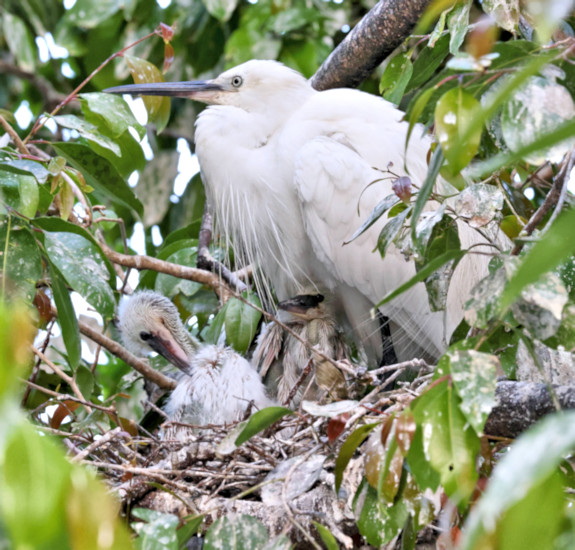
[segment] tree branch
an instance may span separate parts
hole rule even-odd
[[[533,424],[547,414],[556,412],[553,398],[547,385],[543,383],[520,382],[510,381],[500,381],[497,385],[496,394],[497,404],[491,411],[485,427],[485,434],[510,438],[514,438],[527,429]],[[551,386],[561,409],[575,409],[575,386]]]
[[[355,87],[365,80],[382,61],[409,36],[425,9],[429,4],[431,0],[380,0],[353,29],[323,63],[311,80],[312,85],[315,89],[320,90],[343,87]]]

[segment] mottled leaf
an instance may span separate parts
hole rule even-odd
[[[519,0],[483,0],[481,5],[483,10],[493,18],[500,27],[512,33],[516,32],[520,14],[519,9]]]
[[[483,279],[471,290],[469,300],[466,302],[464,310],[464,318],[471,327],[482,328],[486,328],[491,320],[499,318],[503,311],[499,298],[506,285],[507,279],[505,269],[501,268]]]
[[[513,96],[504,106],[501,116],[501,128],[503,139],[511,151],[516,152],[526,145],[543,136],[554,131],[567,120],[572,119],[575,115],[575,104],[571,95],[565,87],[553,81],[541,76],[534,76],[529,79]],[[551,147],[526,155],[525,160],[535,165],[541,164],[546,160],[555,163],[559,162],[575,143],[575,137],[571,138]]]
[[[235,550],[256,549],[263,547],[269,540],[268,532],[265,526],[254,517],[244,514],[231,514],[227,516],[221,517],[214,522],[207,532],[204,541],[204,550]]]
[[[149,509],[139,508],[135,508],[130,512],[134,517],[144,520],[144,522],[134,522],[130,525],[138,535],[136,542],[138,550],[178,550],[178,540],[176,532],[179,522],[179,518],[172,514],[168,514]]]
[[[121,150],[118,144],[112,139],[102,134],[96,125],[92,124],[84,119],[73,115],[63,115],[53,117],[54,121],[60,126],[66,128],[75,130],[84,138],[90,142],[94,142],[100,146],[110,150],[117,156],[121,156]]]
[[[74,25],[86,29],[92,29],[96,27],[101,23],[106,21],[126,5],[124,0],[102,0],[94,3],[89,0],[77,0],[67,12],[66,17],[68,24]]]
[[[450,34],[450,51],[453,55],[457,54],[467,32],[469,23],[469,14],[472,1],[470,0],[465,0],[460,3],[449,13],[447,23]]]
[[[539,339],[544,340],[555,335],[561,324],[563,309],[568,300],[568,292],[557,275],[553,273],[548,273],[538,281],[526,287],[522,290],[520,299],[513,304],[511,310],[516,320],[529,329],[531,333]]]
[[[495,404],[495,393],[497,377],[497,370],[500,365],[499,360],[495,355],[480,352],[473,350],[459,350],[455,349],[447,352],[441,359],[437,367],[446,373],[450,373],[456,390],[461,398],[460,409],[479,436],[483,435],[483,428],[488,416]]]
[[[467,187],[457,196],[454,207],[456,213],[462,218],[467,220],[470,226],[476,228],[486,226],[500,212],[503,206],[504,198],[502,193],[496,186],[482,183],[477,183]]]
[[[24,227],[14,226],[14,219],[3,215],[0,219],[0,279],[2,283],[2,287],[10,301],[21,299],[31,305],[36,291],[36,282],[42,277],[43,271],[42,261],[36,240],[30,230]]]

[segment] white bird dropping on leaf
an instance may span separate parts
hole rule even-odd
[[[118,311],[119,325],[125,347],[134,354],[144,356],[154,351],[160,354],[185,373],[170,396],[165,409],[170,420],[201,426],[209,424],[226,424],[241,420],[252,407],[256,410],[275,404],[266,395],[265,387],[255,369],[246,359],[230,348],[215,345],[199,344],[186,330],[175,305],[167,298],[153,291],[140,291],[122,302]]]

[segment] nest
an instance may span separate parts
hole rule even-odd
[[[431,375],[424,374],[392,391],[384,391],[390,381],[376,378],[395,370],[394,379],[406,368],[414,365],[410,363],[387,367],[369,373],[369,380],[381,382],[371,385],[371,391],[360,400],[335,402],[327,405],[304,402],[298,411],[285,417],[239,446],[235,446],[235,440],[243,428],[243,424],[198,427],[173,423],[163,425],[164,433],[172,433],[184,428],[188,434],[185,440],[170,440],[152,436],[133,438],[120,428],[112,430],[88,447],[74,459],[97,467],[121,502],[124,510],[140,507],[177,515],[181,518],[200,515],[204,517],[203,531],[218,518],[233,513],[251,515],[264,523],[272,537],[284,532],[297,547],[310,548],[310,541],[318,539],[313,521],[326,526],[345,549],[361,546],[361,537],[357,531],[354,498],[364,474],[364,459],[360,449],[347,465],[338,495],[335,490],[335,464],[342,445],[349,434],[362,425],[379,421],[404,409],[428,384]]]

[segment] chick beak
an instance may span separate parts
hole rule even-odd
[[[163,328],[156,332],[152,333],[152,337],[147,342],[152,349],[163,357],[169,362],[187,374],[189,374],[191,370],[190,362],[187,355],[180,345],[175,340],[171,334],[167,329]]]

